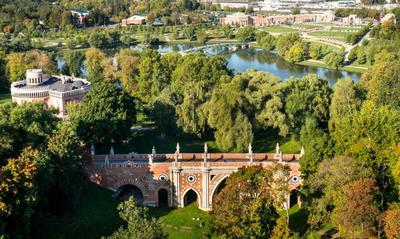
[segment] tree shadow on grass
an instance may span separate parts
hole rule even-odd
[[[308,223],[307,225],[308,214],[306,210],[301,208],[294,208],[292,214],[291,212],[290,217],[289,226],[291,230],[300,234],[301,236],[305,234],[309,227]]]

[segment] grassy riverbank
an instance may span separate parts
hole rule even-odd
[[[327,66],[323,61],[310,60],[306,60],[297,64],[307,66],[312,66],[317,67],[324,68],[332,70],[336,70],[335,68]],[[339,69],[340,70],[346,71],[352,73],[363,73],[367,71],[368,69],[367,67],[359,66],[347,65],[349,66],[345,66]]]

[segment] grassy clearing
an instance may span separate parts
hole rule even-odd
[[[6,103],[11,102],[11,95],[10,93],[6,93],[4,94],[0,94],[0,104],[2,104]]]
[[[150,153],[153,146],[155,146],[157,153],[168,153],[175,152],[176,145],[179,141],[180,147],[182,152],[202,152],[204,143],[208,143],[209,152],[223,152],[217,145],[215,141],[212,137],[207,137],[200,139],[194,136],[182,135],[165,136],[165,137],[161,139],[159,131],[155,130],[151,130],[147,131],[133,132],[126,142],[122,144],[115,145],[114,149],[119,153],[137,152],[138,153]],[[275,131],[265,131],[256,134],[253,144],[253,148],[255,152],[275,152],[276,143],[280,144],[283,153],[296,153],[300,152],[301,146],[299,142],[295,140],[278,136]],[[101,154],[108,153],[110,149],[110,145],[98,145],[96,148],[96,153]]]
[[[275,33],[287,33],[296,32],[299,30],[287,27],[280,26],[276,25],[272,26],[269,26],[261,27],[258,29],[265,31]]]
[[[37,233],[33,238],[51,239],[55,238],[70,239],[82,238],[91,239],[98,239],[102,236],[106,236],[111,234],[123,224],[122,220],[119,218],[117,210],[117,202],[112,197],[112,192],[108,190],[91,183],[84,183],[80,204],[76,211],[69,213],[62,217],[54,217],[56,216],[45,217],[42,221]]]
[[[318,31],[316,32],[310,32],[309,35],[312,36],[326,38],[342,40],[345,40],[348,34],[349,35],[353,33],[351,32],[341,32],[323,31]]]
[[[171,239],[185,239],[200,238],[207,235],[211,237],[211,227],[210,216],[208,212],[203,211],[199,209],[197,203],[193,203],[183,208],[174,209],[170,208],[150,208],[150,212],[153,216],[158,218],[162,221],[164,230],[166,231]],[[199,221],[192,219],[194,218],[199,218]]]
[[[298,63],[299,65],[312,66],[324,68],[333,70],[337,70],[333,68],[328,66],[322,61],[313,61],[307,60],[299,63]],[[367,71],[369,69],[365,68],[360,68],[356,66],[348,65],[350,66],[345,66],[339,69],[340,70],[346,71],[352,73],[363,73]]]

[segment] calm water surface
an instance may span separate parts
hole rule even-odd
[[[239,50],[234,52],[230,51],[226,46],[211,46],[202,50],[202,51],[209,55],[214,55],[219,54],[226,58],[228,63],[228,67],[234,70],[236,74],[252,68],[261,71],[268,72],[279,77],[280,79],[284,80],[293,77],[302,77],[311,73],[317,74],[318,76],[327,80],[330,86],[334,85],[337,80],[341,78],[350,78],[356,83],[362,75],[358,73],[352,73],[344,71],[339,71],[327,69],[319,67],[309,66],[301,66],[286,61],[281,57],[273,53],[269,53],[259,49],[252,48]],[[190,44],[180,44],[178,45],[162,45],[155,47],[161,54],[174,51],[180,51],[196,47],[196,45]],[[64,63],[62,57],[57,57],[57,66],[61,69]],[[111,55],[115,54],[116,50],[110,50]],[[134,47],[133,49],[142,50],[144,48]],[[83,75],[87,72],[82,68]]]

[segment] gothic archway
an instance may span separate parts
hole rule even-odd
[[[297,189],[293,189],[295,190],[291,190],[290,193],[289,206],[292,207],[298,204],[299,192]]]
[[[188,189],[184,194],[182,202],[183,207],[184,207],[196,202],[198,203],[198,206],[200,206],[199,201],[200,201],[200,197],[199,197],[197,192],[195,190],[191,189]]]
[[[227,176],[226,176],[221,179],[220,180],[216,185],[211,193],[211,206],[217,194],[225,187],[227,178],[229,177]]]
[[[131,196],[133,196],[137,204],[141,205],[143,202],[144,198],[142,190],[138,187],[134,185],[128,184],[127,185],[123,185],[119,187],[116,193],[116,199],[120,201],[126,200],[127,199]]]
[[[168,202],[168,191],[166,189],[162,188],[163,189],[159,189],[157,194],[158,198],[158,206],[161,207],[168,207],[169,203]]]

